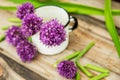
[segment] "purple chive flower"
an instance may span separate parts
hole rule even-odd
[[[45,24],[42,25],[40,32],[40,39],[43,43],[44,44],[48,46],[54,46],[59,45],[64,41],[66,40],[66,33],[64,29],[64,26],[62,24],[58,23],[58,20],[54,19],[50,21],[45,23]]]
[[[61,61],[58,65],[57,70],[58,68],[58,73],[62,76],[68,79],[73,79],[75,76],[77,71],[77,67],[75,65],[73,61],[65,60],[63,61]]]
[[[13,27],[10,27],[6,33],[6,40],[11,44],[15,46],[17,46],[18,43],[23,40],[27,40],[26,39],[22,34],[19,27],[15,26],[11,26]]]
[[[27,37],[31,36],[32,35],[33,35],[39,31],[40,31],[40,30],[42,23],[43,19],[34,14],[30,14],[26,15],[26,16],[23,20],[21,30],[23,34]]]
[[[34,13],[34,6],[30,3],[26,2],[28,3],[25,3],[18,7],[17,16],[18,18],[22,19],[28,14]]]
[[[17,48],[17,52],[23,62],[28,62],[32,60],[35,56],[37,51],[35,46],[34,46],[30,43],[26,41],[22,41],[17,45],[16,50]]]

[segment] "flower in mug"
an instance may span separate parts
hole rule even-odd
[[[62,61],[58,64],[57,69],[58,69],[58,73],[62,76],[68,79],[73,79],[75,76],[77,71],[77,67],[75,65],[73,61],[65,60],[63,61]]]
[[[28,3],[25,3],[18,7],[17,16],[18,18],[22,19],[28,14],[34,13],[34,6],[30,3],[26,2]]]
[[[58,23],[58,20],[54,19],[50,20],[50,21],[43,24],[40,31],[40,39],[43,43],[44,44],[48,46],[54,46],[59,45],[64,41],[66,40],[66,33],[64,29],[64,26],[62,24]]]
[[[27,37],[31,36],[38,32],[38,30],[39,32],[42,24],[43,24],[42,20],[43,22],[43,19],[34,14],[28,14],[28,16],[27,14],[23,20],[21,30],[23,34]]]
[[[23,62],[29,61],[28,62],[32,60],[35,56],[37,51],[36,47],[32,45],[32,44],[27,41],[22,41],[17,45],[16,49],[17,49],[18,56],[19,55]]]
[[[19,27],[15,26],[13,26],[9,28],[6,33],[6,40],[11,44],[15,46],[17,46],[17,44],[21,41],[26,40],[26,39],[22,34]]]

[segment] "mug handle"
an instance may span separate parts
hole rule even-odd
[[[73,21],[74,23],[71,29],[70,27],[69,30],[70,32],[77,28],[78,26],[78,21],[76,17],[70,16],[70,22]]]

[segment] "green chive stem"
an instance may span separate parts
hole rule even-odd
[[[39,5],[41,6],[48,5],[52,5],[59,6],[65,9],[70,13],[80,14],[93,15],[104,15],[104,10],[99,8],[89,6],[80,4],[77,4],[65,2],[39,2],[40,4]],[[120,10],[114,10],[112,11],[113,15],[120,15]],[[36,7],[38,8],[39,6]],[[75,7],[70,7],[73,6]],[[35,6],[36,6],[36,5],[35,4]]]
[[[78,62],[81,57],[85,55],[85,53],[87,53],[91,48],[92,47],[94,46],[94,42],[92,42],[88,44],[87,47],[82,50],[80,54],[76,57],[75,62]]]
[[[75,80],[81,80],[81,77],[79,71],[77,71],[76,75]]]
[[[32,38],[30,36],[28,39],[29,42],[32,42]]]
[[[17,8],[13,6],[9,7],[11,6],[0,6],[0,10],[17,10]]]
[[[65,56],[65,57],[58,60],[52,65],[55,67],[57,67],[57,64],[62,61],[65,60],[70,60],[77,56],[79,53],[80,55],[80,51],[76,51],[78,52],[75,52],[69,55]]]
[[[1,42],[5,39],[5,35],[4,34],[0,36],[0,42]]]
[[[104,68],[99,67],[91,64],[87,64],[85,67],[99,72],[105,73],[109,73],[109,70],[108,70]]]
[[[5,26],[1,27],[2,30],[6,30],[10,28],[10,26]],[[22,25],[20,24],[16,24],[14,25],[20,27]]]
[[[104,15],[104,10],[99,8],[89,6],[78,4],[66,2],[51,1],[46,1],[44,2],[36,0],[32,1],[34,0],[29,0],[29,2],[30,2],[35,6],[33,7],[37,8],[41,6],[48,5],[52,5],[59,6],[65,9],[70,13],[80,14],[93,15]],[[115,15],[120,15],[120,10],[116,9],[118,10],[112,10],[112,14]],[[20,1],[16,0],[11,0],[9,1],[15,2],[21,4],[26,2],[26,0],[20,0],[22,1],[18,0]],[[75,7],[70,7],[73,6]]]
[[[93,15],[104,15],[104,10],[99,8],[89,6],[78,4],[71,3],[65,2],[53,2],[55,1],[47,2],[33,1],[29,1],[36,7],[34,8],[38,8],[40,4],[41,6],[46,5],[52,5],[59,6],[64,8],[70,13],[80,14]],[[3,10],[16,10],[17,8],[13,6],[10,7],[6,6],[0,6],[0,9]],[[116,9],[117,10],[112,10],[112,14],[115,15],[120,15],[120,10]],[[18,1],[18,3],[25,3],[25,1]],[[73,6],[75,7],[70,7]],[[82,8],[79,8],[80,7]]]
[[[20,27],[21,27],[21,23],[17,23],[17,24],[14,25]]]
[[[113,41],[115,46],[118,53],[119,58],[120,56],[120,43],[118,34],[116,29],[115,26],[112,15],[111,8],[111,0],[105,0],[105,12],[104,12],[106,24],[108,30],[110,35],[111,35]]]
[[[99,75],[89,79],[90,80],[100,80],[108,76],[110,74],[106,73],[103,73]]]
[[[93,74],[91,73],[83,66],[78,62],[76,62],[77,67],[84,73],[89,77],[93,77]]]
[[[8,21],[16,23],[21,23],[21,20],[18,18],[8,18]]]
[[[7,30],[10,26],[4,26],[0,28],[3,30]]]
[[[76,51],[78,52],[74,52],[74,53],[69,55],[64,58],[66,60],[70,60],[77,56],[79,53],[80,55],[80,51]]]

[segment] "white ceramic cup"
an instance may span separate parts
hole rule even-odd
[[[61,52],[66,49],[67,45],[68,47],[69,39],[69,32],[70,32],[76,28],[77,28],[78,23],[76,18],[69,15],[65,9],[61,8],[62,7],[47,5],[49,6],[44,6],[40,7],[35,10],[35,14],[40,17],[43,18],[43,21],[46,22],[53,19],[57,19],[63,26],[64,24],[64,28],[66,32],[66,40],[59,45],[57,46],[49,46],[49,47],[42,43],[39,37],[40,37],[40,33],[39,35],[40,32],[39,32],[32,36],[32,42],[37,48],[40,53],[47,55],[52,55],[57,54]],[[72,22],[74,22],[74,24],[72,25],[69,24]]]

